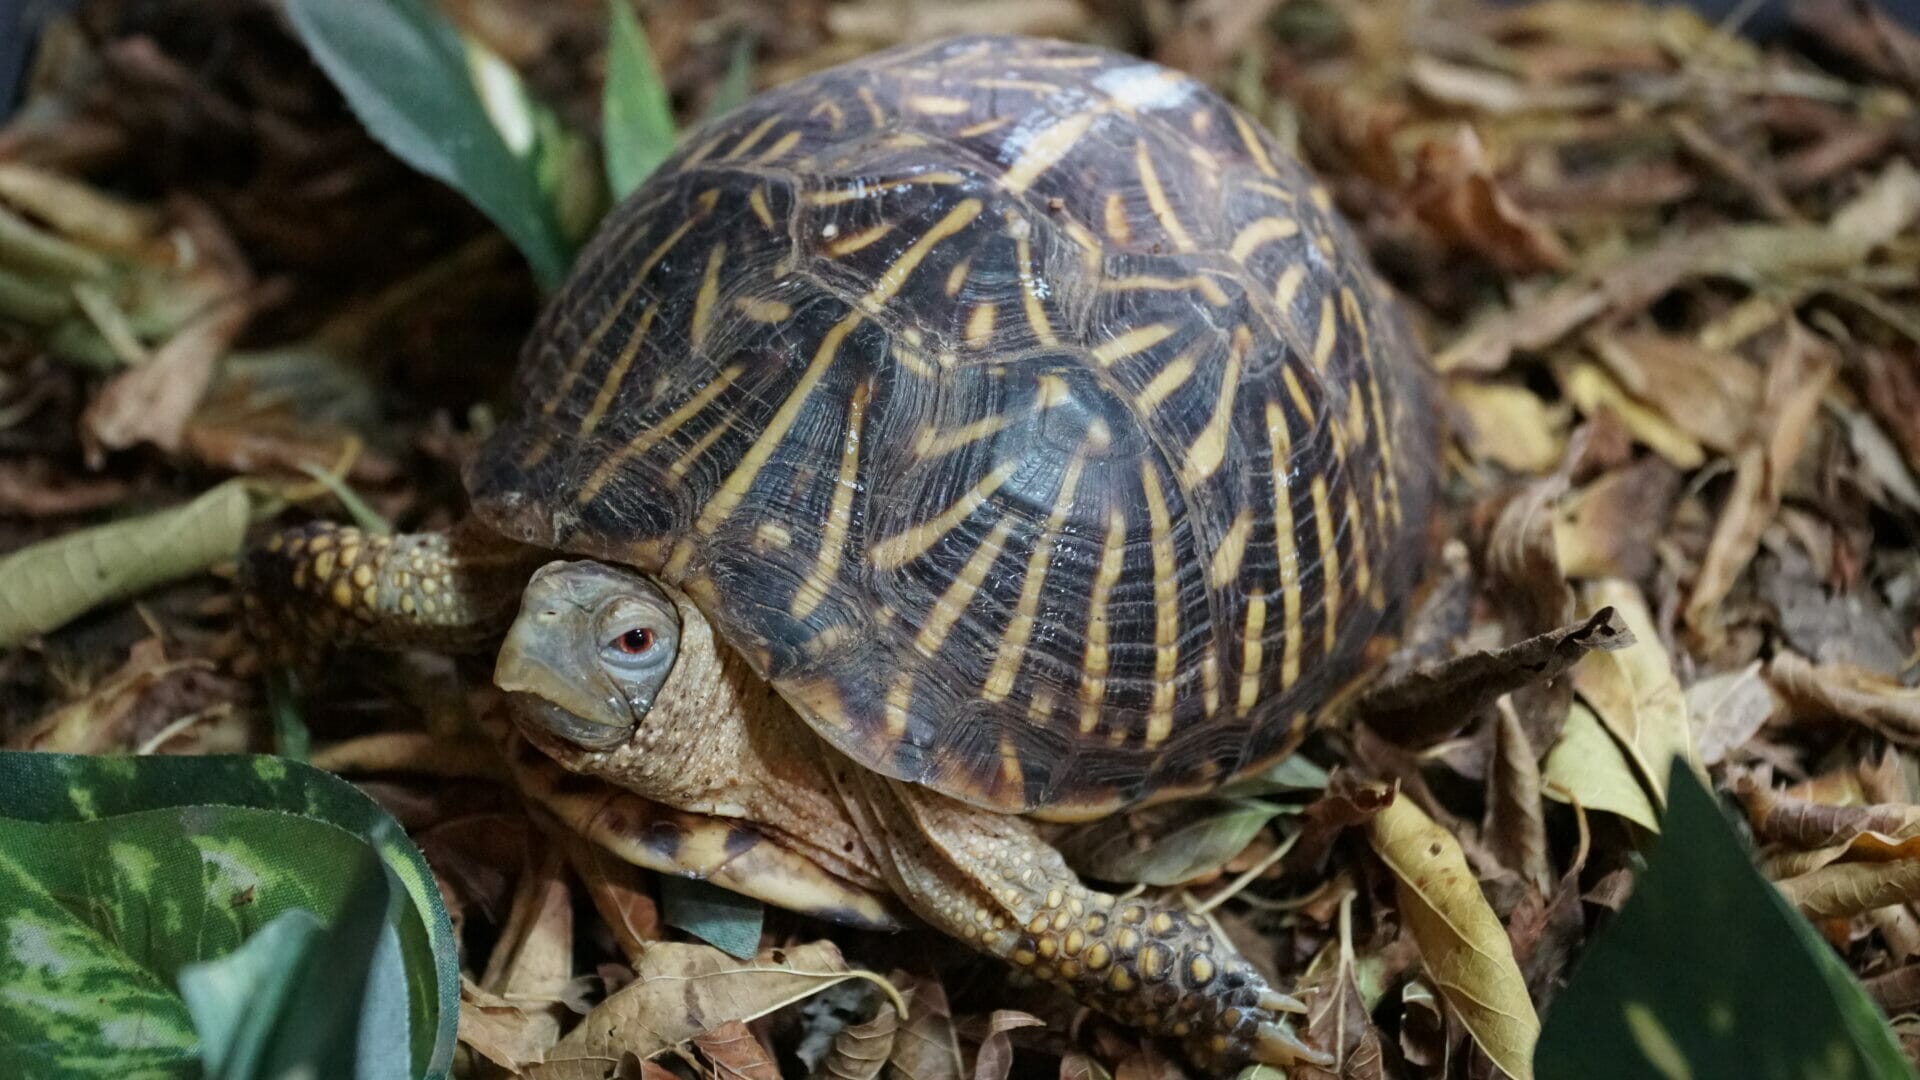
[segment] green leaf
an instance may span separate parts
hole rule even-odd
[[[744,31],[736,39],[726,72],[711,97],[702,115],[702,122],[723,116],[747,101],[753,91],[753,67],[758,41],[757,36],[752,31]]]
[[[1674,1077],[1805,1078],[1876,1080],[1913,1076],[1884,1020],[1828,946],[1759,873],[1714,798],[1683,763],[1676,762],[1668,777],[1669,805],[1663,833],[1620,916],[1593,942],[1547,1019],[1536,1057],[1537,1074],[1549,1080],[1669,1080]]]
[[[450,925],[425,860],[389,815],[347,782],[304,765],[270,757],[108,757],[0,751],[0,985],[21,992],[0,995],[0,1075],[202,1075],[194,1025],[174,981],[194,966],[230,954],[284,912],[303,909],[319,917],[331,935],[299,975],[303,989],[272,1032],[270,1061],[325,1061],[357,1044],[340,1034],[358,1029],[374,1048],[397,1016],[405,1018],[408,1045],[401,1057],[410,1076],[444,1077],[451,1063],[458,996],[457,954]],[[379,936],[393,937],[399,982],[377,1007],[387,1023],[368,1026],[362,1008],[368,963],[380,971]],[[345,1075],[329,1066],[309,1075]]]
[[[287,9],[298,35],[373,137],[414,168],[457,189],[511,238],[527,259],[543,289],[558,287],[571,258],[530,164],[512,150],[484,103],[459,36],[425,0],[288,0]]]
[[[615,201],[629,194],[671,153],[677,137],[669,97],[649,47],[643,29],[628,0],[610,0],[609,50],[602,118],[606,175]]]
[[[1107,818],[1069,834],[1059,843],[1063,856],[1080,873],[1103,880],[1165,886],[1179,884],[1215,870],[1240,853],[1272,818],[1293,808],[1248,798],[1194,800]]]
[[[251,515],[253,503],[243,479],[225,482],[183,505],[57,536],[0,558],[0,646],[16,644],[34,635],[51,632],[92,608],[201,572],[239,552]]]
[[[1219,790],[1218,795],[1225,797],[1255,797],[1273,794],[1318,794],[1326,789],[1330,778],[1328,772],[1309,758],[1299,754],[1292,754],[1259,772],[1239,778]]]
[[[761,902],[698,879],[661,876],[659,885],[663,919],[667,924],[691,934],[737,958],[748,959],[756,954],[762,933],[765,911]]]

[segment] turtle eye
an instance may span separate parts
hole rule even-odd
[[[609,643],[609,647],[625,655],[640,655],[650,650],[655,642],[655,631],[647,626],[628,630]]]

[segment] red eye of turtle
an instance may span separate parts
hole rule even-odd
[[[654,631],[650,628],[637,628],[626,631],[611,643],[613,647],[626,654],[635,655],[646,652],[653,646],[655,638]]]

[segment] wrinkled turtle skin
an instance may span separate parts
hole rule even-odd
[[[771,91],[697,133],[610,216],[530,338],[518,378],[522,412],[493,435],[465,473],[476,521],[451,534],[378,539],[323,525],[276,536],[247,563],[248,605],[265,632],[332,644],[492,644],[510,619],[495,680],[516,705],[523,774],[557,806],[580,781],[537,780],[545,759],[724,829],[722,841],[622,849],[635,862],[714,878],[731,845],[762,861],[715,879],[773,902],[878,926],[906,910],[1130,1023],[1185,1040],[1190,1057],[1212,1068],[1319,1057],[1290,1037],[1274,1011],[1289,1008],[1198,917],[1086,889],[1020,816],[1079,821],[1143,802],[1202,792],[1283,755],[1364,674],[1424,570],[1438,436],[1428,374],[1402,319],[1322,188],[1251,122],[1192,79],[1135,58],[1065,43],[977,35],[878,54]]]

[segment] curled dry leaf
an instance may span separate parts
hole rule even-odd
[[[1665,806],[1665,785],[1671,760],[1678,757],[1700,772],[1684,696],[1645,601],[1636,585],[1608,578],[1583,587],[1582,600],[1590,609],[1615,610],[1632,633],[1635,642],[1626,648],[1596,653],[1574,669],[1574,688],[1604,726],[1615,736],[1658,806]]]
[[[1582,620],[1500,649],[1479,651],[1423,667],[1382,682],[1365,693],[1355,705],[1356,715],[1381,733],[1401,743],[1418,744],[1434,741],[1457,731],[1499,697],[1527,685],[1558,677],[1592,651],[1614,651],[1632,646],[1636,637],[1609,607]]]
[[[557,1001],[573,975],[573,904],[563,856],[557,844],[535,842],[530,850],[527,868],[520,875],[509,916],[479,983],[484,990],[519,1001]]]
[[[563,842],[572,868],[627,961],[635,964],[648,947],[662,937],[662,924],[658,905],[653,896],[646,871],[565,830]]]
[[[1470,871],[1457,839],[1435,823],[1408,798],[1402,795],[1371,821],[1372,847],[1395,874],[1401,916],[1415,935],[1427,973],[1482,1050],[1501,1071],[1515,1080],[1531,1080],[1533,1047],[1539,1036],[1539,1022],[1505,930]]]
[[[1418,218],[1448,243],[1473,252],[1507,272],[1516,274],[1548,269],[1565,269],[1571,260],[1564,242],[1548,225],[1529,214],[1506,193],[1494,177],[1480,141],[1470,126],[1462,125],[1451,140],[1433,140],[1422,145],[1415,159],[1415,176],[1406,194]]]
[[[469,979],[463,978],[458,1026],[459,1040],[488,1060],[518,1076],[524,1066],[538,1063],[559,1038],[560,1030],[558,1009],[511,1000],[485,991]]]
[[[1696,469],[1706,461],[1705,451],[1694,438],[1660,412],[1632,397],[1613,376],[1597,364],[1585,361],[1567,360],[1556,366],[1556,373],[1563,390],[1583,415],[1591,417],[1610,412],[1631,432],[1635,440],[1646,446],[1675,467],[1684,470]]]
[[[211,383],[216,364],[238,337],[252,313],[253,301],[238,296],[217,304],[185,325],[146,362],[116,377],[101,390],[82,416],[82,432],[88,444],[90,463],[97,467],[106,452],[147,442],[169,452],[179,449],[188,421]]]
[[[1658,457],[1648,457],[1605,473],[1562,500],[1553,521],[1553,536],[1560,566],[1569,579],[1608,577],[1643,580],[1654,565],[1655,543],[1666,526],[1670,510],[1680,490],[1681,474]]]
[[[1805,445],[1822,398],[1837,366],[1829,351],[1796,323],[1789,323],[1786,337],[1770,369],[1761,407],[1746,443],[1736,457],[1735,479],[1682,613],[1689,628],[1711,640],[1718,634],[1721,603],[1758,550],[1761,534],[1780,509],[1787,476]]]
[[[1901,838],[1920,835],[1920,807],[1898,804],[1835,806],[1809,801],[1775,790],[1759,775],[1743,772],[1734,779],[1733,790],[1742,802],[1757,838],[1766,841],[1784,843],[1804,848],[1844,843],[1866,832]]]
[[[1920,900],[1920,858],[1908,857],[1887,862],[1835,862],[1777,883],[1783,896],[1810,919],[1845,919],[1891,905]]]
[[[532,1080],[571,1080],[575,1077],[596,1076],[629,1053],[643,1060],[731,1021],[753,1020],[851,978],[870,978],[892,994],[892,987],[876,975],[849,969],[835,945],[824,941],[768,951],[744,963],[706,944],[657,943],[650,946],[635,966],[635,982],[599,1004],[549,1052],[541,1064],[526,1071]]]
[[[1629,394],[1657,409],[1667,420],[1701,445],[1722,452],[1733,451],[1745,441],[1761,398],[1763,380],[1760,371],[1744,359],[1728,351],[1706,347],[1688,339],[1652,330],[1590,333],[1587,340],[1595,354]]]
[[[915,978],[905,990],[907,996],[906,1019],[898,1028],[887,1064],[887,1075],[898,1080],[961,1080],[965,1073],[951,1011],[944,988],[936,977]]]
[[[1044,1027],[1046,1022],[1030,1014],[1016,1010],[997,1009],[989,1016],[986,1034],[976,1055],[973,1080],[1007,1080],[1013,1061],[1013,1047],[1008,1032],[1023,1027]]]
[[[708,1065],[710,1076],[717,1080],[780,1080],[780,1070],[766,1048],[743,1021],[733,1020],[692,1038],[693,1046]]]
[[[1506,868],[1513,870],[1542,893],[1552,885],[1541,795],[1540,763],[1510,700],[1501,701],[1496,711],[1494,761],[1488,775],[1487,820],[1483,836],[1489,848]]]
[[[883,1001],[871,1020],[845,1027],[835,1035],[832,1045],[811,1074],[812,1080],[873,1080],[887,1064],[892,1054],[901,1017],[891,1003]]]
[[[1872,671],[1838,664],[1813,665],[1797,654],[1784,652],[1774,657],[1767,667],[1767,680],[1788,702],[1795,716],[1845,720],[1857,723],[1903,745],[1920,745],[1920,689],[1908,688]]]

